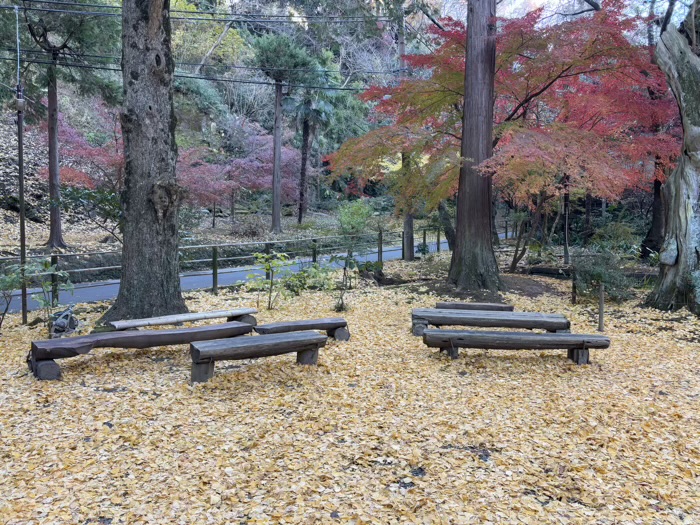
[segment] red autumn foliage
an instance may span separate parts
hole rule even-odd
[[[494,159],[483,166],[503,190],[522,196],[529,189],[530,199],[541,191],[554,191],[564,175],[569,176],[571,184],[595,195],[616,198],[627,186],[646,186],[649,159],[655,160],[656,176],[661,178],[679,152],[678,113],[661,71],[649,62],[649,49],[633,44],[628,37],[645,20],[625,15],[622,1],[607,1],[604,11],[551,26],[539,9],[517,20],[500,20],[497,47],[495,116],[497,146]],[[424,183],[433,204],[455,192],[458,167],[463,91],[465,28],[460,22],[444,21],[445,30],[432,30],[437,49],[431,54],[406,56],[407,63],[421,71],[393,87],[371,87],[362,97],[376,102],[375,118],[391,122],[347,143],[330,158],[334,170],[341,173],[351,169],[356,176],[367,179],[384,177],[386,160],[396,161],[400,151],[411,151],[430,159],[420,175],[430,179]],[[544,171],[533,179],[536,170]]]

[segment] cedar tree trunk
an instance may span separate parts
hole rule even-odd
[[[56,66],[54,61],[48,67],[48,88],[47,92],[48,104],[48,125],[49,185],[50,234],[47,245],[52,248],[63,248],[67,246],[62,236],[60,193],[60,178],[58,132],[58,108]]]
[[[454,250],[456,242],[456,235],[453,223],[444,200],[438,204],[438,211],[439,217],[448,245],[450,251]]]
[[[124,214],[124,240],[122,254],[122,272],[119,293],[115,303],[102,320],[139,318],[179,313],[187,311],[180,289],[178,250],[178,210],[182,192],[176,181],[175,168],[177,153],[175,138],[175,118],[173,104],[173,83],[174,63],[171,51],[171,30],[169,14],[169,0],[123,0],[122,61],[124,93],[124,103],[121,118],[124,142],[125,168],[125,187],[121,197]]]
[[[647,300],[647,304],[665,310],[674,309],[686,306],[696,313],[700,313],[700,59],[691,49],[688,38],[670,26],[661,36],[656,49],[657,63],[665,74],[679,106],[684,134],[682,154],[676,168],[663,187],[662,193],[664,202],[666,231],[660,253],[660,276],[654,289]],[[694,24],[690,18],[685,23],[686,32]],[[700,0],[695,0],[694,5],[697,9]],[[698,16],[694,25],[698,31]]]
[[[461,150],[462,164],[460,169],[457,208],[456,244],[453,252],[448,280],[460,289],[497,291],[499,284],[498,269],[492,242],[492,185],[490,177],[482,176],[475,166],[492,155],[492,141],[495,61],[496,41],[495,0],[472,0],[468,6],[468,33],[466,51],[465,86],[465,96]]]
[[[303,216],[306,206],[305,198],[306,200],[307,171],[308,155],[311,135],[309,119],[305,116],[302,125],[301,165],[300,172],[299,193],[298,216],[298,224],[302,224]]]
[[[650,228],[646,236],[641,245],[641,258],[646,261],[653,252],[659,252],[663,243],[664,227],[664,212],[662,198],[662,183],[655,178],[653,188],[652,219]]]
[[[282,115],[282,83],[279,81],[275,81],[275,105],[273,135],[273,170],[272,193],[272,224],[271,231],[274,233],[281,233],[282,229],[281,224],[281,149]]]

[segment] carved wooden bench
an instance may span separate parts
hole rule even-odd
[[[271,334],[293,332],[305,330],[322,330],[326,331],[327,336],[342,341],[348,341],[350,338],[350,333],[347,327],[347,321],[342,318],[323,318],[319,319],[292,321],[278,322],[255,326],[255,331],[260,334]]]
[[[259,312],[254,308],[240,308],[234,309],[205,312],[197,312],[171,315],[140,319],[113,321],[106,324],[116,331],[133,329],[148,326],[153,326],[174,324],[209,319],[226,318],[228,322],[235,321],[249,324],[256,325],[257,321],[253,314]]]
[[[438,302],[435,307],[439,309],[474,310],[485,311],[513,311],[514,307],[511,305],[499,303],[485,303],[471,302],[467,303],[461,302]]]
[[[458,356],[458,348],[498,349],[511,350],[540,350],[563,349],[567,350],[567,357],[579,365],[589,363],[589,349],[602,349],[610,347],[610,339],[606,336],[582,334],[558,333],[503,332],[452,330],[425,329],[423,336],[424,343],[429,347],[438,348],[446,351],[455,360]]]
[[[251,332],[253,328],[251,324],[238,322],[230,322],[222,324],[165,330],[128,331],[99,333],[75,337],[45,340],[32,342],[31,349],[27,358],[28,367],[38,379],[47,380],[59,379],[61,375],[60,368],[54,359],[73,357],[89,353],[94,348],[144,348],[169,345],[186,344],[196,341],[208,340],[239,336]]]
[[[328,337],[310,330],[301,332],[273,334],[191,343],[190,350],[192,360],[191,377],[191,383],[205,382],[213,377],[215,362],[223,360],[235,360],[255,358],[279,355],[293,352],[297,352],[297,363],[313,365],[317,363],[319,349],[325,345]]]
[[[463,310],[418,308],[412,310],[412,329],[414,335],[421,336],[429,324],[437,327],[444,326],[461,326],[536,329],[542,329],[553,332],[570,330],[570,323],[566,317],[560,314],[547,314],[531,312],[475,311]]]

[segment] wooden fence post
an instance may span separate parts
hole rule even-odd
[[[604,330],[604,300],[605,294],[604,287],[604,283],[601,282],[599,286],[599,301],[598,324],[598,331],[603,332]]]
[[[212,292],[214,295],[218,295],[218,247],[213,245],[212,252]]]
[[[441,237],[441,232],[439,228],[437,228],[436,234],[437,242],[437,246],[436,251],[439,253],[441,250],[441,245],[440,247],[441,242],[440,235]]]
[[[271,255],[271,244],[269,243],[265,243],[264,253],[267,255]],[[266,269],[266,275],[265,279],[269,281],[271,278],[270,270]],[[267,267],[266,268],[270,268],[269,264],[265,266]]]
[[[425,252],[426,255],[429,251],[427,243],[427,229],[423,229],[423,249]]]
[[[381,263],[383,262],[383,231],[380,229],[378,233],[378,244],[377,261]]]
[[[317,263],[318,251],[317,243],[317,239],[313,239],[312,242],[312,263]]]
[[[59,304],[59,287],[58,278],[55,272],[52,272],[51,277],[51,286],[52,306],[55,307]],[[58,256],[55,254],[51,254],[51,266],[57,270],[58,260]]]

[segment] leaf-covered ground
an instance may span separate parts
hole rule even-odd
[[[214,380],[202,385],[189,386],[190,360],[186,346],[136,350],[104,350],[61,362],[64,378],[59,382],[37,382],[28,374],[23,361],[31,340],[43,337],[41,329],[20,327],[14,316],[3,330],[0,371],[0,522],[4,524],[273,523],[627,524],[696,523],[700,520],[700,367],[697,320],[685,312],[665,314],[628,304],[611,308],[606,322],[612,348],[591,352],[593,365],[574,366],[561,351],[534,352],[464,351],[455,362],[427,347],[410,333],[410,308],[433,305],[438,298],[415,287],[367,288],[349,294],[351,342],[330,342],[321,352],[318,367],[296,367],[294,354],[266,359],[217,363]],[[532,282],[555,292],[531,298],[508,293],[504,295],[519,310],[566,313],[577,332],[593,332],[597,324],[593,307],[568,305],[564,283],[535,278]],[[258,315],[260,322],[334,315],[329,293],[311,292]],[[189,297],[192,311],[254,304],[253,296],[197,294]]]

